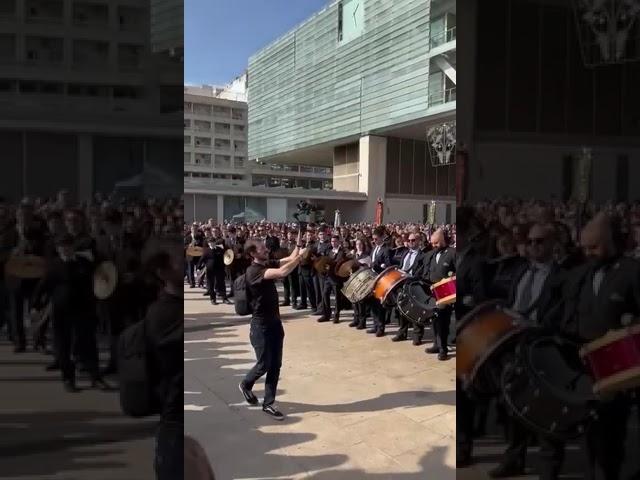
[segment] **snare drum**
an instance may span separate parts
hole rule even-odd
[[[362,268],[351,275],[344,285],[341,291],[350,302],[355,303],[362,301],[372,292],[377,276],[377,275],[371,268]]]
[[[452,276],[441,280],[431,286],[431,290],[432,290],[436,298],[436,305],[446,305],[450,304],[455,303],[456,299],[456,277]]]
[[[433,314],[433,304],[429,305],[431,297],[427,288],[423,281],[417,280],[406,281],[398,292],[397,299],[397,308],[400,313],[414,324],[420,326],[425,326]]]
[[[393,291],[403,284],[409,277],[407,273],[397,267],[393,266],[387,268],[377,276],[373,290],[373,296],[380,301],[382,305],[389,306],[395,304],[395,296],[390,295]]]
[[[458,377],[466,388],[472,387],[479,393],[496,393],[500,390],[501,355],[513,342],[521,334],[529,328],[525,324],[523,319],[515,313],[501,308],[497,302],[487,302],[478,306],[462,318],[457,328],[456,339],[456,371]]]
[[[601,338],[587,344],[580,351],[580,356],[586,361],[593,376],[596,381],[594,385],[594,393],[601,395],[607,395],[631,389],[640,386],[640,324],[627,328],[610,331]]]

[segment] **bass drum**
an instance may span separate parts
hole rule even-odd
[[[433,315],[433,311],[434,307],[428,304],[432,298],[428,292],[428,288],[421,280],[410,280],[404,284],[397,294],[397,308],[400,313],[414,324],[420,326],[426,326]]]
[[[366,268],[362,268],[351,275],[349,279],[345,283],[341,291],[348,300],[353,303],[356,303],[361,301],[371,294],[377,275],[372,269]]]
[[[507,363],[502,373],[501,382],[504,400],[511,414],[528,428],[548,437],[558,440],[575,438],[583,433],[588,423],[594,418],[597,399],[593,392],[593,383],[588,375],[580,358],[577,345],[564,338],[533,331],[521,338],[516,348],[512,362]]]
[[[469,389],[473,394],[482,396],[498,394],[500,390],[500,378],[502,371],[504,355],[514,351],[514,344],[520,335],[531,328],[526,324],[526,320],[516,313],[502,308],[498,302],[488,302],[478,306],[461,319],[457,327],[456,336],[456,373],[465,388]]]
[[[392,295],[405,281],[409,279],[409,275],[397,267],[393,266],[387,268],[377,276],[373,290],[373,295],[383,306],[388,307],[394,306],[396,302],[396,295]]]

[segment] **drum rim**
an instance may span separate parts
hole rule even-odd
[[[456,334],[461,333],[462,330],[470,323],[473,318],[477,317],[480,313],[490,309],[497,310],[505,310],[501,305],[499,300],[489,300],[478,305],[462,317],[456,326]]]
[[[582,346],[580,350],[580,356],[584,357],[589,355],[595,351],[626,338],[640,334],[640,324],[612,330],[610,330],[604,335]]]
[[[397,307],[401,314],[402,314],[407,318],[416,324],[419,320],[415,319],[408,315],[404,312],[400,305],[400,300],[399,302],[401,296],[408,296],[408,294],[404,293],[407,288],[417,284],[417,285],[424,286],[424,282],[418,279],[411,279],[404,283],[404,284],[398,293]],[[425,310],[433,310],[435,309],[425,308]],[[427,293],[426,289],[424,293]],[[411,298],[415,301],[415,299]],[[422,304],[422,302],[419,303]]]
[[[397,289],[400,284],[406,282],[410,277],[409,275],[397,266],[391,266],[386,268],[376,277],[372,291],[375,291],[375,288],[378,281],[391,271],[397,271],[401,273],[400,278],[396,279],[384,294],[382,299],[378,299],[383,306],[386,302],[390,293],[396,289]]]
[[[500,385],[502,393],[501,397],[503,398],[509,408],[511,413],[516,419],[536,432],[540,433],[557,440],[566,440],[579,437],[582,433],[578,431],[578,425],[583,425],[587,422],[579,422],[575,427],[577,432],[567,432],[563,434],[551,431],[530,420],[528,416],[522,414],[512,400],[511,396],[509,395],[508,390],[504,388],[506,381],[505,379],[507,375],[511,374],[515,368],[515,364],[505,366],[500,376]]]
[[[456,276],[454,275],[450,277],[446,277],[435,283],[431,285],[431,288],[435,288],[439,286],[444,284],[449,283],[456,280]]]

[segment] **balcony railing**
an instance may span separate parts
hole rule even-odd
[[[454,26],[449,28],[430,37],[430,50],[441,45],[447,43],[456,39],[456,27]]]
[[[428,102],[429,107],[447,103],[452,102],[456,100],[456,87],[446,89],[440,92],[434,93],[429,95]]]

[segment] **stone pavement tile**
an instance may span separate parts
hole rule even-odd
[[[375,416],[348,427],[354,434],[367,439],[367,443],[383,451],[393,457],[412,450],[416,444],[429,445],[443,443],[444,437],[430,432],[421,425],[396,412],[389,412],[382,415]]]
[[[421,422],[428,430],[451,439],[455,439],[455,434],[456,416],[455,407],[450,407],[445,413],[430,418]]]
[[[404,467],[419,471],[423,473],[425,479],[452,480],[458,478],[455,466],[455,448],[450,444],[435,444],[431,445],[415,445],[414,449],[394,457],[395,461]]]

